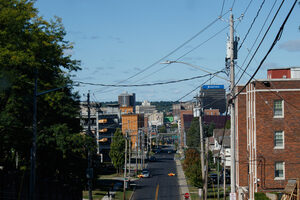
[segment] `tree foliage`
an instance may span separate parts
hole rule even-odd
[[[0,150],[1,154],[0,159],[1,164],[7,169],[12,169],[17,167],[15,163],[16,155],[18,158],[18,166],[23,166],[28,168],[30,159],[30,151],[32,140],[33,100],[34,80],[36,75],[38,78],[38,92],[73,84],[69,74],[72,72],[80,69],[78,61],[72,59],[66,52],[72,50],[72,45],[64,39],[66,34],[61,21],[58,17],[49,22],[38,16],[38,12],[34,7],[34,1],[30,0],[0,0],[0,61],[1,65],[0,70]],[[79,98],[78,94],[72,91],[72,86],[58,91],[39,96],[37,100],[37,129],[38,133],[37,142],[37,165],[38,177],[53,177],[66,179],[79,178],[83,179],[85,171],[86,143],[88,142],[93,143],[91,138],[85,136],[80,133],[81,129],[79,121]]]
[[[199,130],[200,132],[199,125],[199,119],[200,118],[196,117],[192,119],[191,125],[187,133],[187,139],[186,137],[187,146],[190,147],[200,147],[199,142],[200,144],[200,137]]]
[[[185,155],[185,159],[183,165],[183,169],[184,167],[185,174],[190,180],[193,185],[197,187],[202,187],[202,178],[201,163],[200,156],[199,152],[195,149],[194,148],[190,148],[186,150]]]
[[[120,129],[117,129],[113,136],[111,144],[110,149],[109,155],[115,168],[117,169],[117,173],[120,173],[121,170],[124,165],[125,161],[125,140],[122,133]]]

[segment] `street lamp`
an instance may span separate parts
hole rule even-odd
[[[37,199],[34,197],[36,197],[35,193],[36,193],[35,189],[36,183],[36,150],[37,130],[37,97],[41,95],[46,94],[51,92],[56,91],[69,86],[70,85],[68,85],[53,89],[38,93],[37,88],[37,70],[35,73],[34,87],[33,104],[33,136],[31,153],[30,158],[31,162],[30,175],[30,184],[29,199],[32,200]]]
[[[188,63],[180,61],[173,61],[167,60],[163,62],[160,63],[162,64],[166,64],[179,63],[187,65],[200,70],[214,76],[227,81],[229,82],[231,81],[223,77],[219,76],[215,73],[218,73],[216,72],[213,73],[206,70],[198,66]]]

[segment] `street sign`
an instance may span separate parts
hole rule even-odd
[[[187,200],[190,196],[189,193],[185,193],[184,196]]]
[[[204,85],[203,84],[202,89],[224,89],[224,85]]]

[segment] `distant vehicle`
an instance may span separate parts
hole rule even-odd
[[[150,171],[147,169],[143,169],[142,172],[142,176],[145,178],[149,178],[150,176]]]
[[[156,154],[161,153],[161,149],[157,149],[153,151],[156,153]]]
[[[152,162],[156,161],[156,157],[152,156],[149,158],[150,163],[151,162]]]

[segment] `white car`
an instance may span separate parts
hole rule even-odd
[[[149,178],[150,176],[150,171],[147,169],[143,169],[142,172],[143,177],[145,178]]]

